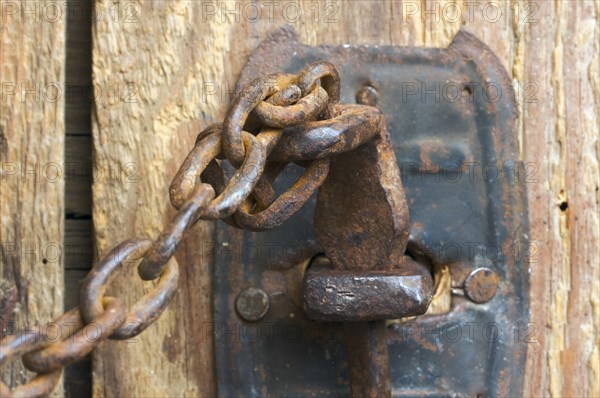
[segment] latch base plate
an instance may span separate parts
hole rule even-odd
[[[393,396],[522,396],[524,362],[526,357],[529,298],[526,188],[528,173],[518,161],[515,124],[517,114],[511,80],[492,51],[469,33],[461,31],[447,49],[427,48],[349,46],[308,46],[299,42],[292,28],[283,28],[264,41],[251,57],[240,78],[240,86],[260,75],[279,72],[295,73],[312,61],[330,61],[340,68],[343,103],[354,103],[357,93],[364,93],[367,86],[377,91],[379,107],[386,117],[410,210],[411,226],[409,253],[419,261],[429,262],[433,270],[448,266],[452,279],[451,305],[448,313],[389,322],[387,329]],[[348,378],[343,326],[336,323],[320,323],[309,320],[297,304],[294,282],[295,269],[320,251],[315,239],[313,223],[314,197],[302,210],[282,226],[264,233],[242,232],[221,222],[217,224],[214,287],[214,324],[210,331],[215,340],[216,372],[219,396],[348,396]],[[477,304],[464,294],[463,285],[471,271],[485,266],[500,278],[493,299]],[[269,301],[267,314],[256,322],[247,322],[236,311],[236,297],[248,287],[265,291]],[[302,173],[297,166],[289,166],[277,183],[288,186]]]

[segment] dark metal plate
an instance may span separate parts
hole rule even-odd
[[[528,230],[523,166],[518,162],[515,126],[517,113],[511,82],[501,64],[490,49],[473,36],[461,31],[447,49],[428,48],[328,46],[309,47],[298,42],[292,28],[285,28],[271,35],[253,54],[240,77],[241,85],[262,74],[282,72],[296,73],[310,62],[328,60],[339,67],[342,81],[342,103],[354,103],[357,91],[367,84],[376,88],[379,94],[378,106],[386,116],[409,204],[411,223],[409,250],[420,261],[449,266],[455,288],[450,313],[390,324],[388,331],[393,396],[521,396],[527,343],[525,330],[529,317],[527,257],[524,252]],[[311,322],[294,302],[294,272],[286,270],[319,252],[313,229],[314,197],[301,211],[279,228],[265,232],[242,232],[219,222],[217,227],[214,287],[214,332],[218,396],[348,396],[348,376],[342,324]],[[484,266],[491,268],[501,278],[495,298],[484,304],[473,303],[460,292],[466,278],[473,269]],[[250,286],[262,289],[269,295],[269,309],[265,317],[255,323],[244,322],[235,311],[236,295]],[[300,174],[292,165],[279,180],[280,187],[287,186]]]

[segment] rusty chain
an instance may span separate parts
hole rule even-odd
[[[37,374],[30,381],[11,390],[0,380],[0,397],[46,396],[55,388],[64,367],[83,358],[105,339],[123,340],[135,337],[155,321],[165,309],[177,291],[179,270],[174,254],[187,232],[200,220],[222,220],[236,227],[252,230],[264,230],[279,226],[301,208],[328,176],[330,157],[356,148],[379,134],[382,121],[380,111],[368,105],[340,105],[340,78],[337,70],[330,62],[308,64],[298,75],[280,74],[261,77],[243,87],[233,101],[222,124],[213,124],[199,134],[195,144],[172,181],[169,191],[170,202],[178,211],[156,240],[138,238],[126,240],[119,244],[95,265],[84,281],[81,292],[81,306],[65,313],[40,332],[24,331],[3,339],[0,348],[0,369],[20,358],[26,368]],[[153,290],[142,297],[128,310],[119,298],[105,295],[108,286],[122,268],[139,260],[138,273],[142,280],[156,280]],[[292,161],[306,168],[303,175],[278,198],[272,185],[279,174]],[[234,175],[225,182],[225,161],[237,169]],[[92,338],[85,331],[91,324],[97,332]]]

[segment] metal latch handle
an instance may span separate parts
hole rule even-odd
[[[309,317],[318,320],[344,322],[351,391],[353,397],[372,397],[391,396],[390,372],[385,320],[424,314],[432,300],[433,284],[431,275],[427,269],[405,254],[409,235],[410,223],[408,208],[397,163],[383,117],[379,114],[378,130],[373,139],[351,151],[343,153],[331,159],[329,173],[318,193],[314,222],[317,239],[331,265],[323,266],[328,261],[321,259],[308,270],[304,286],[304,307]],[[365,101],[374,106],[373,96],[358,96],[358,101]]]

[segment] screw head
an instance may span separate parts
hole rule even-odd
[[[498,287],[499,279],[498,275],[492,270],[486,267],[481,267],[472,271],[465,281],[465,292],[468,298],[477,303],[484,303],[492,299],[494,296]]]
[[[245,320],[251,322],[255,322],[263,318],[269,310],[269,299],[267,294],[261,289],[251,287],[243,291],[237,296],[235,305],[237,313]]]
[[[376,106],[378,101],[378,93],[376,89],[370,85],[366,85],[359,90],[356,95],[356,103],[360,104],[372,106]]]

